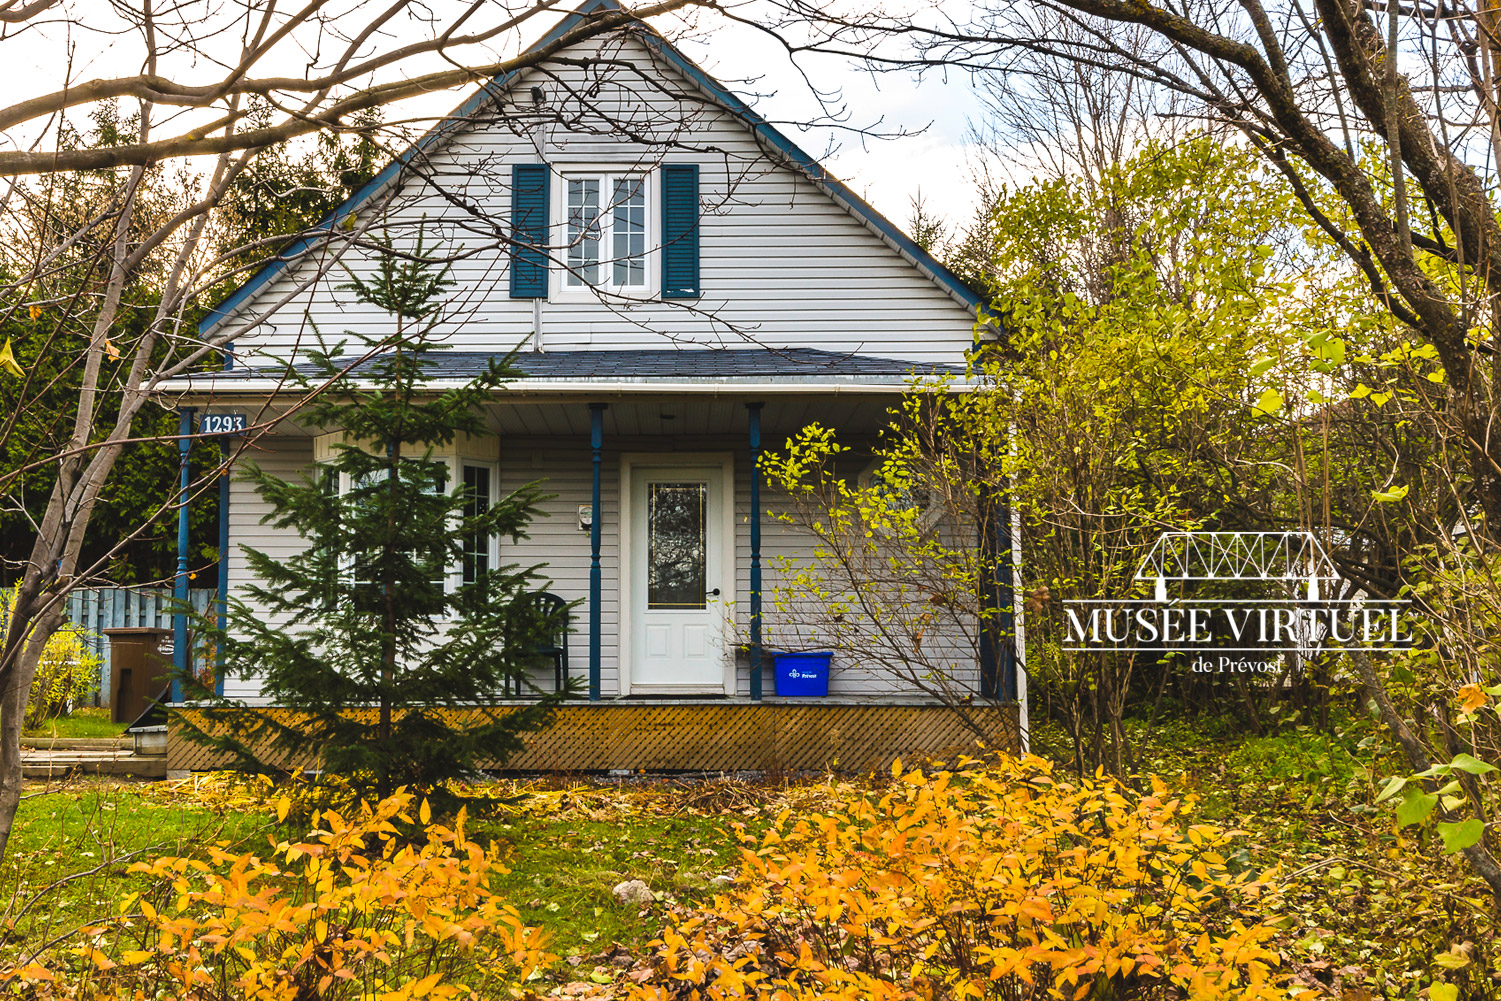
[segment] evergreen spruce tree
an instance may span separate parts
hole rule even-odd
[[[447,278],[421,247],[404,256],[384,245],[374,276],[342,286],[395,318],[395,334],[377,342],[350,332],[374,356],[343,378],[342,345],[313,353],[300,382],[334,382],[299,418],[309,426],[345,432],[331,459],[294,483],[251,465],[245,474],[273,510],[262,522],[301,533],[308,549],[288,559],[245,547],[257,583],[230,597],[223,625],[197,617],[198,644],[215,647],[225,676],[256,677],[265,698],[284,711],[270,713],[218,696],[198,679],[182,679],[194,709],[179,715],[189,738],[231,755],[240,769],[271,773],[294,762],[345,777],[359,789],[385,795],[401,784],[426,790],[520,750],[522,733],[546,727],[561,693],[548,693],[524,708],[490,706],[508,687],[519,689],[538,644],[562,625],[530,599],[545,584],[535,567],[482,567],[470,584],[451,586],[449,570],[472,558],[466,539],[521,539],[542,495],[534,483],[494,502],[468,496],[433,453],[462,435],[486,436],[481,406],[512,371],[501,361],[463,387],[434,392],[425,378],[434,365]]]

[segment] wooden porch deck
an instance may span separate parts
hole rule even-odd
[[[856,773],[886,767],[896,758],[913,759],[976,750],[979,732],[987,735],[986,746],[1015,752],[1019,747],[1017,706],[978,703],[957,708],[919,701],[823,698],[798,699],[673,701],[622,700],[569,703],[559,708],[553,727],[528,738],[527,749],[504,764],[505,772],[710,771],[797,771],[830,769]],[[211,751],[181,738],[174,727],[169,734],[167,765],[169,771],[208,770],[217,766]]]

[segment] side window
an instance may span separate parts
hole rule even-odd
[[[868,465],[859,477],[860,487],[885,495],[892,511],[911,511],[915,513],[915,528],[924,532],[932,530],[942,518],[944,511],[942,498],[927,484],[914,477],[899,465],[877,458]]]
[[[495,482],[494,471],[490,465],[464,461],[462,465],[465,502],[464,513],[467,519],[482,515],[490,510]],[[474,534],[465,538],[462,574],[462,583],[467,585],[481,581],[494,565],[496,540],[490,535]]]
[[[347,474],[329,475],[326,482],[337,479],[340,496],[368,494],[386,481],[387,475],[384,470],[378,470],[356,479]],[[367,555],[355,554],[346,558],[343,571],[355,585],[370,583],[369,563],[377,554],[372,552]],[[448,586],[449,568],[442,564],[441,557],[436,551],[411,553],[413,561],[422,564],[430,571],[432,583]],[[427,493],[440,493],[447,490],[451,474],[449,463],[440,457],[432,461],[432,476],[424,486]]]

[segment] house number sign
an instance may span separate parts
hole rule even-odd
[[[247,419],[245,413],[209,413],[201,416],[199,428],[199,433],[207,435],[230,435],[243,434],[247,426]]]

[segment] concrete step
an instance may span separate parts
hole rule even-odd
[[[70,738],[43,736],[21,736],[20,744],[23,749],[56,750],[101,751],[131,750],[135,741],[128,735],[123,735],[117,738]]]

